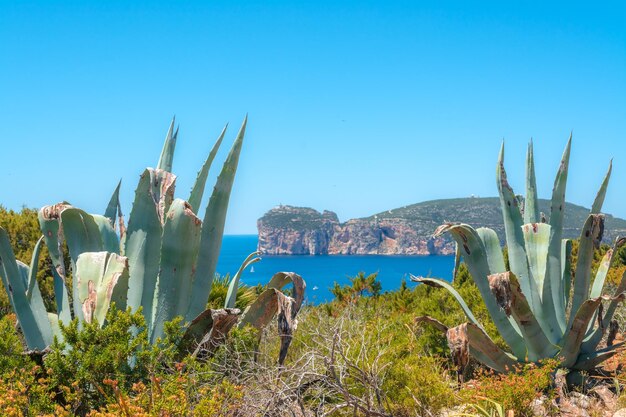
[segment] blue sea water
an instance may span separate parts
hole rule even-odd
[[[368,274],[377,272],[384,291],[398,289],[403,278],[409,282],[409,274],[435,277],[451,280],[454,261],[454,256],[400,256],[378,255],[342,255],[324,256],[293,255],[291,256],[263,256],[261,261],[253,265],[254,271],[246,270],[241,280],[247,285],[266,284],[275,272],[284,271],[293,271],[302,276],[307,284],[306,298],[307,302],[316,304],[332,300],[333,296],[328,289],[336,282],[342,284],[350,283],[348,277],[356,275],[360,270]],[[256,250],[258,239],[256,235],[225,235],[223,241],[221,252],[216,271],[223,276],[228,273],[232,275],[236,272],[247,255]]]

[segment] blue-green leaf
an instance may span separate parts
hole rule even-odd
[[[239,281],[242,274],[245,269],[249,266],[261,260],[258,256],[261,252],[253,252],[246,258],[230,282],[226,298],[225,304],[224,308],[235,308],[237,293],[239,286]]]
[[[247,121],[247,115],[218,177],[204,217],[197,265],[193,285],[191,305],[185,317],[186,321],[190,321],[204,311],[211,288],[221,247],[228,205],[245,133]]]
[[[201,169],[198,173],[196,180],[193,187],[188,201],[195,213],[199,213],[200,208],[203,195],[210,168],[224,137],[228,124],[222,129],[222,131],[210,152]]]

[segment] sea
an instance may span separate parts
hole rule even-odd
[[[454,264],[454,256],[420,255],[405,256],[385,255],[293,255],[273,256],[261,255],[262,260],[254,264],[243,273],[242,282],[248,285],[266,284],[274,273],[282,271],[296,272],[303,277],[307,285],[305,296],[307,304],[323,303],[334,299],[330,289],[336,282],[342,285],[350,283],[349,277],[357,275],[361,271],[370,274],[376,272],[381,283],[383,291],[391,291],[399,288],[404,278],[410,286],[416,285],[410,282],[410,275],[435,277],[451,281]],[[216,273],[234,275],[245,258],[257,249],[258,235],[224,235],[223,242]]]

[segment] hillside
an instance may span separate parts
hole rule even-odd
[[[353,219],[340,223],[336,214],[330,211],[319,212],[313,209],[288,206],[280,206],[271,210],[258,220],[259,240],[259,251],[268,254],[436,254],[450,254],[454,248],[448,237],[433,239],[431,235],[437,226],[447,221],[467,223],[475,227],[485,226],[494,229],[503,241],[504,229],[500,212],[500,203],[498,198],[476,198],[475,197],[427,201],[378,213],[368,217]],[[566,202],[564,238],[577,238],[581,227],[589,213],[589,209]],[[626,234],[626,220],[606,214],[604,241],[610,243],[618,234]],[[549,200],[539,200],[539,210],[549,216],[550,204]]]

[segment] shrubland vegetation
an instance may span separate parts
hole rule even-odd
[[[317,306],[303,304],[305,282],[295,273],[276,273],[266,285],[248,287],[239,283],[242,270],[258,260],[253,252],[231,278],[214,276],[229,196],[245,129],[245,121],[218,178],[203,221],[197,217],[208,169],[223,137],[222,133],[201,171],[188,201],[173,198],[175,178],[170,170],[177,135],[172,122],[157,169],[146,168],[139,184],[128,227],[124,223],[116,190],[104,216],[92,215],[64,203],[19,213],[0,208],[0,268],[7,298],[0,298],[0,410],[6,416],[361,416],[508,415],[557,414],[565,402],[566,376],[582,391],[596,372],[603,372],[602,378],[612,378],[619,393],[622,342],[614,343],[621,323],[626,250],[619,239],[613,249],[600,245],[604,222],[600,211],[611,169],[601,186],[578,241],[563,240],[562,211],[569,156],[569,142],[558,170],[549,223],[539,211],[530,147],[525,207],[509,187],[500,155],[498,180],[507,246],[503,251],[495,231],[446,222],[437,232],[450,232],[457,242],[458,254],[453,283],[415,276],[413,280],[430,285],[410,286],[404,281],[398,290],[384,293],[375,273],[358,272],[347,285],[334,284],[334,301]],[[602,370],[596,367],[616,354],[617,362]],[[32,259],[30,266],[15,259]]]
[[[550,362],[522,367],[512,374],[496,375],[475,363],[466,372],[466,382],[461,385],[442,334],[415,321],[415,316],[430,315],[451,326],[465,315],[448,293],[423,285],[413,287],[404,282],[399,290],[375,294],[363,291],[360,278],[369,277],[376,284],[375,275],[359,273],[333,302],[317,306],[305,306],[299,317],[299,324],[283,368],[275,364],[280,343],[275,322],[265,330],[259,344],[257,330],[250,327],[234,330],[213,356],[204,360],[179,355],[177,344],[182,332],[176,322],[168,325],[166,338],[157,345],[148,343],[143,316],[113,309],[107,315],[108,325],[100,329],[94,322],[79,329],[76,321],[62,330],[65,342],[53,344],[45,358],[26,356],[13,314],[5,315],[0,321],[0,405],[6,415],[179,416],[329,415],[414,416],[437,415],[446,409],[477,413],[479,408],[514,410],[517,415],[531,415],[532,402],[543,395],[549,399],[556,397],[552,376],[557,364]],[[463,264],[453,285],[465,298],[494,339],[504,346],[466,269]],[[251,294],[259,292],[252,288],[243,288]]]
[[[54,343],[44,358],[26,355],[16,322],[5,299],[0,300],[0,407],[6,415],[178,416],[319,415],[373,415],[416,416],[437,414],[464,404],[495,409],[496,405],[515,410],[517,415],[529,415],[532,401],[542,395],[552,398],[555,394],[551,376],[556,364],[552,362],[520,368],[515,374],[495,375],[474,362],[466,371],[465,380],[471,382],[460,385],[443,334],[414,320],[417,316],[433,316],[449,327],[464,320],[464,313],[449,293],[426,285],[413,285],[403,281],[397,291],[382,292],[376,275],[359,272],[351,278],[349,284],[331,288],[336,300],[317,306],[307,306],[301,311],[298,325],[284,368],[275,364],[280,343],[275,323],[265,330],[259,344],[256,329],[248,327],[234,330],[212,358],[202,361],[180,355],[176,348],[181,332],[178,325],[168,325],[166,338],[157,345],[148,344],[143,315],[111,310],[107,317],[108,325],[101,329],[94,323],[79,327],[76,321],[63,329],[64,341]],[[453,284],[497,344],[505,346],[465,265],[461,265]],[[0,208],[0,224],[8,226],[12,236],[20,236],[26,259],[38,236],[38,229],[33,226],[31,234],[12,232],[36,221],[36,212],[28,209],[16,212]],[[230,277],[216,277],[208,302],[209,307],[219,308],[225,304]],[[241,285],[238,290],[237,307],[243,309],[257,298],[264,288]],[[615,258],[615,271],[626,269],[626,250],[622,247]],[[592,268],[596,270],[609,247],[604,245],[596,251]],[[43,291],[44,297],[46,304],[53,305],[52,292]],[[44,270],[39,278],[44,289],[48,279]],[[613,286],[620,277],[615,273],[608,278]],[[477,413],[479,408],[470,408],[465,411]],[[576,242],[572,252],[576,260],[577,248]]]

